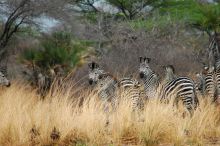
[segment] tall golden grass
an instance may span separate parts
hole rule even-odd
[[[195,112],[192,118],[187,115],[184,118],[182,108],[178,109],[174,108],[172,104],[163,104],[153,100],[146,103],[144,111],[139,115],[132,113],[127,103],[123,101],[119,106],[118,110],[107,115],[102,109],[102,104],[97,101],[97,94],[85,91],[79,96],[86,98],[81,106],[77,106],[76,100],[80,97],[71,97],[68,91],[64,94],[57,94],[52,97],[47,97],[42,101],[35,92],[27,86],[22,84],[15,83],[9,88],[1,89],[0,96],[0,144],[5,146],[12,145],[20,146],[25,145],[75,145],[79,146],[90,145],[149,145],[147,146],[166,145],[220,145],[218,141],[220,137],[220,125],[219,121],[220,117],[220,111],[217,106],[205,99],[200,98],[200,106]],[[51,135],[54,128],[54,126],[56,130],[54,134],[56,138],[52,139]],[[110,124],[105,124],[108,118]]]

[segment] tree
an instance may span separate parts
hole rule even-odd
[[[73,0],[74,4],[75,2],[80,9],[81,12],[88,13],[95,12],[93,13],[103,12],[109,13],[110,11],[108,12],[109,8],[112,7],[115,9],[119,10],[118,11],[114,11],[114,13],[122,13],[126,19],[133,20],[138,14],[145,13],[142,11],[147,9],[150,10],[151,8],[148,9],[147,6],[153,7],[157,5],[154,4],[158,4],[161,3],[161,0]],[[102,2],[102,5],[104,2],[105,6],[106,7],[102,7],[102,9],[99,8],[99,4],[100,6]]]
[[[148,6],[152,6],[155,2],[156,4],[157,0],[106,0],[109,4],[115,7],[121,12],[122,12],[125,17],[130,20],[135,18],[138,14],[140,14],[142,10],[143,10]]]
[[[77,5],[80,9],[81,11],[85,13],[92,12],[99,12],[98,8],[95,6],[95,3],[100,2],[100,0],[73,0],[73,3],[77,4]]]
[[[64,1],[58,0],[0,0],[0,16],[7,19],[4,21],[3,19],[3,23],[2,30],[0,33],[0,57],[2,60],[5,55],[6,57],[7,51],[6,47],[10,40],[16,32],[18,32],[21,27],[24,26],[35,26],[39,25],[35,22],[36,18],[40,18],[42,16],[49,16],[57,19],[61,19],[64,18],[63,15],[67,15],[65,7],[66,9],[67,0],[62,0]]]

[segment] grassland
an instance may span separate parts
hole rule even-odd
[[[70,90],[66,89],[67,91],[63,94],[56,93],[53,97],[49,96],[42,101],[38,96],[29,86],[22,84],[14,83],[10,88],[2,88],[0,94],[0,144],[5,146],[12,145],[20,146],[27,145],[72,145],[70,146],[101,145],[109,146],[118,145],[144,145],[153,146],[159,145],[163,146],[184,145],[220,145],[218,139],[220,139],[220,112],[219,107],[200,97],[200,106],[195,112],[193,117],[191,119],[187,114],[183,117],[183,111],[181,107],[178,110],[171,105],[173,104],[163,104],[156,101],[148,101],[142,114],[140,115],[141,119],[131,112],[127,102],[122,102],[119,106],[118,110],[108,115],[101,110],[102,105],[97,100],[97,94],[85,91],[78,96],[86,98],[85,99],[82,106],[77,106],[79,97],[71,97]],[[105,125],[108,118],[109,124]],[[53,132],[54,126],[56,130]]]

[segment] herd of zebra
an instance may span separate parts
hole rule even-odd
[[[220,103],[220,44],[218,41],[217,35],[213,35],[210,40],[210,43],[208,49],[209,54],[208,57],[208,62],[204,63],[204,67],[200,73],[197,73],[197,83],[192,79],[188,77],[182,77],[175,74],[175,68],[171,65],[164,66],[165,75],[163,79],[160,79],[158,75],[150,67],[151,59],[146,57],[139,57],[139,80],[132,77],[125,77],[119,80],[109,73],[103,70],[97,63],[93,62],[88,64],[89,68],[89,84],[94,86],[94,91],[97,91],[99,96],[102,101],[111,105],[113,109],[116,109],[119,104],[120,100],[121,100],[117,93],[122,91],[131,104],[132,110],[142,110],[144,106],[145,100],[155,99],[156,98],[163,102],[169,102],[172,98],[173,104],[177,106],[179,101],[181,100],[184,106],[189,112],[191,116],[199,104],[198,93],[203,97],[209,97],[214,102]],[[0,71],[0,84],[9,87],[11,82],[7,79],[2,71]]]
[[[120,97],[116,93],[121,90],[126,93],[126,97],[130,102],[132,110],[142,110],[144,106],[144,100],[148,100],[157,98],[162,102],[168,102],[172,99],[174,105],[178,105],[179,101],[182,101],[183,105],[189,112],[192,117],[194,111],[199,105],[199,98],[198,94],[203,95],[200,97],[210,97],[213,102],[217,102],[220,97],[220,55],[219,50],[220,48],[217,43],[216,36],[217,35],[213,35],[208,48],[209,54],[207,65],[204,65],[204,67],[200,73],[197,73],[197,83],[192,79],[188,77],[182,77],[175,74],[174,66],[170,65],[164,66],[165,75],[163,79],[160,79],[158,75],[150,67],[150,63],[151,59],[146,57],[139,57],[139,79],[135,79],[132,77],[125,77],[119,80],[109,73],[104,71],[97,63],[93,62],[88,64],[89,68],[89,84],[92,85],[94,84],[94,90],[97,89],[99,98],[106,103],[110,103],[113,107],[114,110],[120,102]],[[144,87],[144,89],[140,87]]]

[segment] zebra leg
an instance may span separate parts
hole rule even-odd
[[[110,113],[109,105],[109,101],[108,103],[109,99],[108,94],[107,95],[106,91],[101,91],[99,94],[99,95],[101,99],[103,104],[101,105],[103,105],[102,108],[102,109],[106,115],[106,126],[110,125],[109,124],[109,113],[110,115],[109,111]]]
[[[113,96],[111,100],[112,112],[116,111],[117,107],[118,109],[119,104],[119,100],[117,96],[114,96],[114,98]]]
[[[175,97],[173,105],[174,104],[176,104],[172,106],[176,106],[177,110],[179,106],[178,105],[179,100],[178,97]]]
[[[182,98],[183,104],[189,112],[190,113],[190,117],[192,117],[194,113],[194,111],[192,97],[186,97],[188,96]]]

